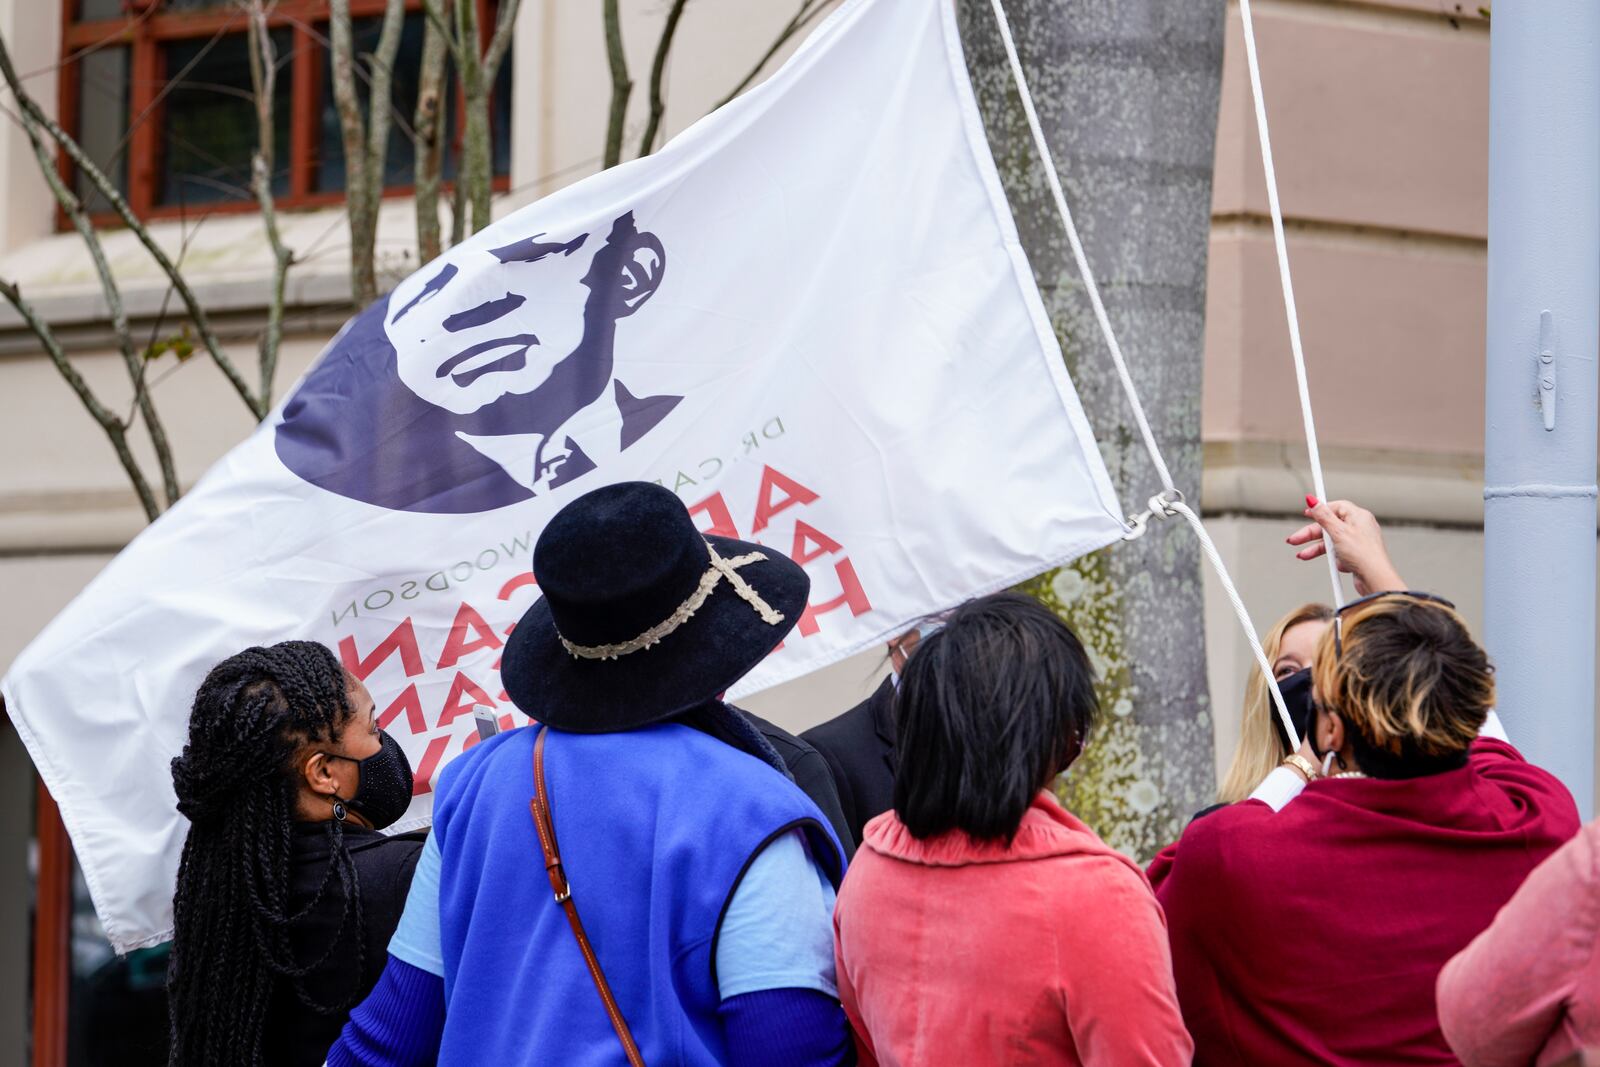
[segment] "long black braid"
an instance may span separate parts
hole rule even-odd
[[[346,941],[354,941],[356,975],[362,973],[363,919],[355,869],[337,820],[328,823],[333,840],[329,868],[312,902],[290,914],[291,828],[296,791],[293,758],[300,744],[335,742],[353,713],[347,694],[348,679],[335,655],[316,642],[292,641],[247,649],[215,666],[198,690],[191,713],[189,740],[171,767],[179,811],[192,822],[181,856],[174,901],[174,936],[169,976],[172,1067],[263,1064],[263,1025],[278,982],[287,981],[304,1004],[322,1013],[349,1009],[357,990],[341,1003],[320,1005],[307,994],[301,981]],[[338,932],[314,961],[297,962],[289,940],[290,925],[317,905],[336,877],[344,899]]]

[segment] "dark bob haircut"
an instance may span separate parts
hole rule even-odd
[[[895,698],[898,756],[893,809],[913,836],[923,839],[959,828],[976,839],[1011,841],[1036,794],[1079,755],[1099,710],[1092,668],[1080,640],[1058,617],[1032,597],[1003,592],[971,601],[951,613],[944,628],[920,642],[905,666]]]

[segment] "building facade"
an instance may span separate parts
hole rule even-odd
[[[1488,25],[1475,6],[1439,0],[1257,0],[1253,3],[1328,490],[1376,510],[1407,581],[1454,598],[1476,626],[1481,610]],[[217,85],[239,86],[242,23],[216,0],[0,0],[0,30],[30,91],[104,160],[162,245],[182,254],[195,288],[239,362],[252,363],[272,263],[258,217],[238,194],[240,146]],[[1302,601],[1327,599],[1325,569],[1296,563],[1282,543],[1310,489],[1236,8],[1230,6],[1217,146],[1207,305],[1202,508],[1259,628]],[[10,660],[145,522],[109,445],[12,311],[0,315],[0,587],[0,665]],[[279,0],[293,16],[273,32],[286,61],[279,78],[284,241],[301,259],[291,275],[278,394],[282,396],[348,314],[347,233],[339,204],[344,172],[320,34],[327,18],[322,0]],[[524,0],[506,74],[494,93],[498,210],[510,210],[598,168],[611,86],[599,9],[591,0]],[[15,282],[55,326],[80,372],[116,407],[131,395],[90,261],[58,215],[20,128],[0,123],[0,277]],[[26,1043],[32,879],[51,874],[52,845],[33,840],[36,787],[22,747],[6,723],[0,742],[0,1050]],[[796,0],[696,0],[686,8],[668,71],[666,133],[682,129],[734,88],[795,13]],[[158,399],[186,486],[253,427],[252,417],[205,358],[155,362]],[[66,974],[71,1049],[35,1046],[76,1063],[99,1063],[85,1024],[96,975],[111,974],[124,1001],[160,978],[108,960],[79,887]],[[751,700],[753,708],[796,731],[837,713],[869,692],[886,665],[871,652]],[[1205,617],[1219,769],[1232,752],[1250,652],[1209,575]],[[407,156],[392,151],[378,240],[380,273],[392,281],[417,266]],[[126,231],[110,231],[105,242],[137,330],[159,330],[168,288]],[[645,122],[645,84],[666,4],[623,0],[623,35],[636,86],[625,144],[635,146]],[[420,47],[420,2],[413,2],[402,49]],[[355,0],[358,36],[383,4]]]

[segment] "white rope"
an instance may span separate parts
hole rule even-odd
[[[1298,750],[1300,740],[1286,706],[1269,660],[1249,619],[1248,613],[1225,565],[1215,545],[1197,514],[1184,502],[1178,501],[1170,504],[1170,510],[1182,516],[1189,523],[1216,573],[1242,627],[1258,666],[1267,680],[1280,718],[1291,741],[1291,751]]]
[[[1239,0],[1245,47],[1282,289],[1308,455],[1315,495],[1321,501],[1327,500],[1313,415],[1274,165],[1266,110],[1257,55],[1250,0]],[[1333,543],[1325,530],[1322,538],[1336,608],[1343,606],[1343,592]]]
[[[1181,515],[1189,522],[1221,583],[1256,658],[1291,743],[1291,750],[1298,749],[1301,742],[1252,622],[1221,557],[1198,516],[1183,501],[1149,425],[1144,410],[1098,290],[1037,113],[1001,0],[991,0],[1002,41],[1037,150],[1085,287],[1145,445],[1166,491],[1150,500],[1150,514]],[[1309,417],[1309,403],[1304,408]],[[1135,524],[1142,527],[1142,517]],[[1317,484],[1320,490],[1320,471]]]

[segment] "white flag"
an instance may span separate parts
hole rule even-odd
[[[491,705],[507,727],[527,722],[503,697],[496,665],[505,634],[536,595],[530,552],[541,527],[566,501],[607,482],[644,478],[675,489],[705,530],[758,541],[803,563],[813,580],[810,606],[789,639],[741,685],[744,693],[796,677],[883,640],[916,617],[1004,587],[1117,539],[1122,517],[1015,233],[966,74],[951,4],[926,0],[848,0],[769,81],[692,127],[655,155],[600,174],[506,217],[431,263],[349,323],[278,411],[105,569],[17,660],[2,684],[9,712],[63,815],[109,940],[121,951],[170,937],[172,884],[187,823],[177,814],[167,763],[183,746],[194,689],[211,665],[246,646],[302,637],[326,642],[373,691],[384,727],[404,744],[417,776],[415,801],[395,831],[428,825],[438,769],[474,741],[473,705]]]

